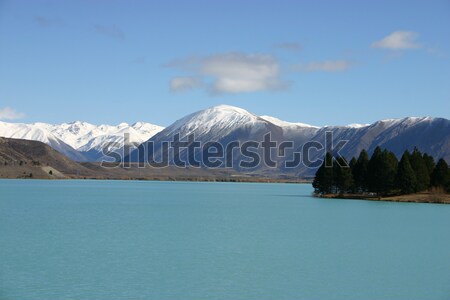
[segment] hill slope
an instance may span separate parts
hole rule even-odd
[[[3,138],[0,137],[0,177],[7,178],[27,177],[44,178],[61,178],[79,176],[91,176],[93,172],[68,158],[44,143],[37,141]]]

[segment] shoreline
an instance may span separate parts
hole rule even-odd
[[[313,194],[314,197],[319,198],[330,199],[353,200],[379,201],[388,202],[416,203],[446,204],[450,204],[450,194],[437,193],[427,192],[419,192],[421,193],[407,194],[403,195],[391,196],[380,197],[367,195],[349,194],[345,194],[341,195],[337,194],[325,194],[323,195]]]
[[[155,181],[178,182],[222,182],[245,183],[274,183],[297,184],[312,184],[311,180],[273,178],[257,177],[241,177],[237,176],[225,177],[196,177],[170,176],[133,178],[105,177],[87,177],[67,176],[65,177],[56,177],[52,178],[44,177],[0,177],[0,180],[45,180],[50,181],[57,180],[55,181],[64,180],[75,180],[80,181],[87,180],[110,181]]]

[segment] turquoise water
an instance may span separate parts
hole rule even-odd
[[[256,299],[450,299],[450,205],[441,205],[317,199],[311,197],[311,185],[232,183],[192,183],[172,182],[0,180],[0,299],[47,299]]]

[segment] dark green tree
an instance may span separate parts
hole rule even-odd
[[[336,187],[336,188],[340,194],[347,193],[349,192],[353,184],[353,178],[352,171],[349,165],[345,159],[345,158],[340,157],[336,159],[336,160],[333,167],[334,167],[334,174],[333,174],[335,178],[334,180]]]
[[[368,180],[369,191],[377,193],[378,196],[385,195],[391,193],[394,187],[395,180],[397,172],[397,167],[398,163],[397,159],[393,153],[386,150],[382,151],[380,147],[377,147],[374,152],[369,162],[368,169]]]
[[[416,188],[415,192],[418,192],[423,191],[429,188],[430,184],[430,177],[428,169],[424,159],[423,158],[422,153],[416,148],[414,148],[414,149],[410,156],[410,163],[415,173],[417,182]]]
[[[433,171],[431,178],[431,185],[437,187],[443,187],[447,189],[448,190],[450,183],[450,172],[449,167],[445,160],[444,159],[440,159],[436,165]]]
[[[368,183],[367,185],[368,177],[368,173],[369,157],[366,150],[362,150],[355,164],[352,168],[352,172],[353,174],[355,191],[358,192],[366,192],[368,188]]]
[[[392,152],[385,149],[383,152],[384,161],[385,161],[386,174],[385,189],[385,193],[389,194],[390,193],[395,189],[395,181],[397,173],[398,167],[398,160],[395,154]]]
[[[352,173],[352,178],[353,176],[353,171],[357,161],[358,160],[354,157],[353,156],[349,163],[350,169]],[[353,177],[353,182],[350,188],[350,192],[353,193],[357,193],[356,187],[355,186],[354,179]]]
[[[434,169],[436,164],[435,163],[434,158],[426,153],[424,153],[423,156],[422,156],[428,171],[430,178],[431,180],[431,175]]]
[[[380,147],[378,147],[380,146],[376,147],[369,161],[368,168],[368,180],[367,182],[369,191],[374,192],[378,194],[382,192],[382,187],[381,183],[384,173],[383,175],[382,164],[382,151]]]
[[[321,166],[316,173],[315,178],[313,182],[313,186],[316,193],[327,194],[331,193],[335,191],[334,183],[333,166],[333,158],[330,153],[326,153],[324,160]]]
[[[409,159],[410,155],[408,151],[405,151],[400,161],[398,166],[396,184],[397,186],[403,194],[407,194],[412,193],[416,190],[417,181],[416,180],[415,173],[411,166]]]
[[[353,170],[354,167],[357,161],[358,160],[354,157],[353,156],[349,163],[350,168]]]

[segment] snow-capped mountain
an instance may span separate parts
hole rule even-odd
[[[49,124],[41,123],[28,124],[18,123],[14,123],[0,122],[0,136],[2,137],[29,140],[40,141],[50,146],[54,149],[72,159],[78,161],[84,161],[86,160],[84,156],[70,145],[54,135],[48,128]]]
[[[125,123],[121,123],[115,126],[111,125],[101,125],[97,126],[86,122],[78,122],[66,123],[52,126],[50,130],[56,136],[70,145],[85,156],[90,161],[98,161],[103,157],[102,150],[105,146],[110,146],[121,149],[125,144],[125,134],[129,134],[128,144],[134,148],[154,135],[164,128],[150,123],[138,122],[131,125]]]
[[[369,125],[327,126],[320,128],[312,138],[312,140],[324,143],[326,132],[332,132],[332,145],[336,145],[341,141],[345,140],[347,143],[340,153],[349,160],[353,157],[358,156],[362,149],[366,149],[370,155],[377,146],[388,149],[393,152],[399,159],[405,150],[411,151],[416,147],[422,151],[432,155],[436,159],[443,158],[450,162],[450,120],[441,118],[421,117],[405,117],[407,118],[381,120]],[[302,174],[314,174],[315,170],[303,169],[298,172]],[[317,152],[311,156],[313,160],[322,156],[324,152]]]
[[[106,125],[95,125],[85,122],[75,121],[77,122],[59,124],[35,123],[29,124],[0,122],[0,136],[4,137],[39,141],[43,142],[72,159],[79,161],[94,161],[99,160],[102,156],[102,147],[113,144],[118,148],[123,147],[125,133],[129,133],[129,143],[138,145],[147,140],[155,134],[163,129],[162,127],[142,122],[138,122],[129,126],[127,123],[122,123],[116,126]]]
[[[209,142],[218,142],[225,147],[229,142],[236,141],[243,143],[251,140],[258,141],[263,139],[264,134],[270,132],[273,139],[281,141],[283,137],[283,129],[264,119],[243,109],[227,105],[219,105],[200,111],[191,114],[177,121],[154,136],[143,146],[131,153],[130,157],[125,159],[132,161],[147,160],[148,154],[152,154],[155,160],[160,161],[163,153],[162,144],[165,142],[170,142],[174,140],[175,135],[179,134],[180,140],[186,141],[189,135],[195,137],[195,141],[199,142],[203,145]],[[181,151],[180,160],[186,160],[188,154],[187,151]],[[199,151],[195,153],[196,159],[201,161],[202,153]],[[172,161],[173,157],[168,158]],[[149,145],[153,144],[154,148]]]
[[[265,126],[268,123],[263,119],[240,108],[227,105],[220,105],[193,113],[175,122],[164,130],[164,135],[171,135],[177,133],[179,133],[181,137],[194,133],[196,137],[200,139],[206,137],[214,139],[218,139],[230,133],[236,129],[243,126],[248,128],[254,132]]]
[[[140,161],[148,159],[148,154],[152,154],[155,160],[160,161],[163,153],[162,143],[173,141],[175,135],[179,134],[181,140],[186,140],[189,135],[195,135],[195,140],[204,144],[208,142],[219,142],[226,150],[226,145],[233,141],[245,142],[250,141],[262,142],[265,134],[270,133],[273,141],[280,143],[284,141],[291,141],[295,144],[293,149],[286,149],[286,158],[279,158],[277,162],[282,165],[283,161],[293,159],[290,155],[293,151],[301,151],[303,145],[308,141],[316,141],[325,146],[325,140],[326,132],[332,132],[333,144],[335,145],[341,140],[348,140],[347,144],[340,153],[349,159],[359,154],[362,149],[373,151],[377,145],[389,149],[399,156],[407,149],[411,150],[415,147],[432,155],[436,158],[444,158],[450,161],[450,121],[446,119],[425,117],[421,118],[410,117],[401,119],[391,119],[379,121],[372,124],[352,124],[344,126],[330,126],[318,127],[302,123],[290,123],[268,116],[258,116],[240,108],[226,105],[219,105],[189,115],[177,121],[154,136],[139,149],[134,151],[127,159],[131,161]],[[292,172],[299,175],[313,174],[316,170],[300,166],[299,168],[288,170],[280,169],[276,171],[280,173]],[[324,155],[325,148],[311,153],[310,159],[314,160]],[[262,163],[258,168],[258,172],[274,172]],[[200,150],[195,153],[196,160],[201,161],[202,154]],[[186,161],[187,151],[180,154],[180,159]],[[235,153],[234,160],[242,160],[239,153]],[[146,152],[143,156],[139,151]],[[261,149],[257,149],[259,154]],[[149,146],[153,144],[154,148]]]
[[[85,122],[76,121],[71,123],[65,123],[58,125],[53,125],[49,126],[49,130],[56,136],[70,145],[74,148],[80,151],[88,151],[92,149],[97,149],[105,143],[110,141],[123,143],[124,133],[130,133],[130,143],[141,143],[163,129],[163,127],[142,122],[138,122],[132,125],[125,123],[121,123],[115,126],[109,125],[95,125]]]

